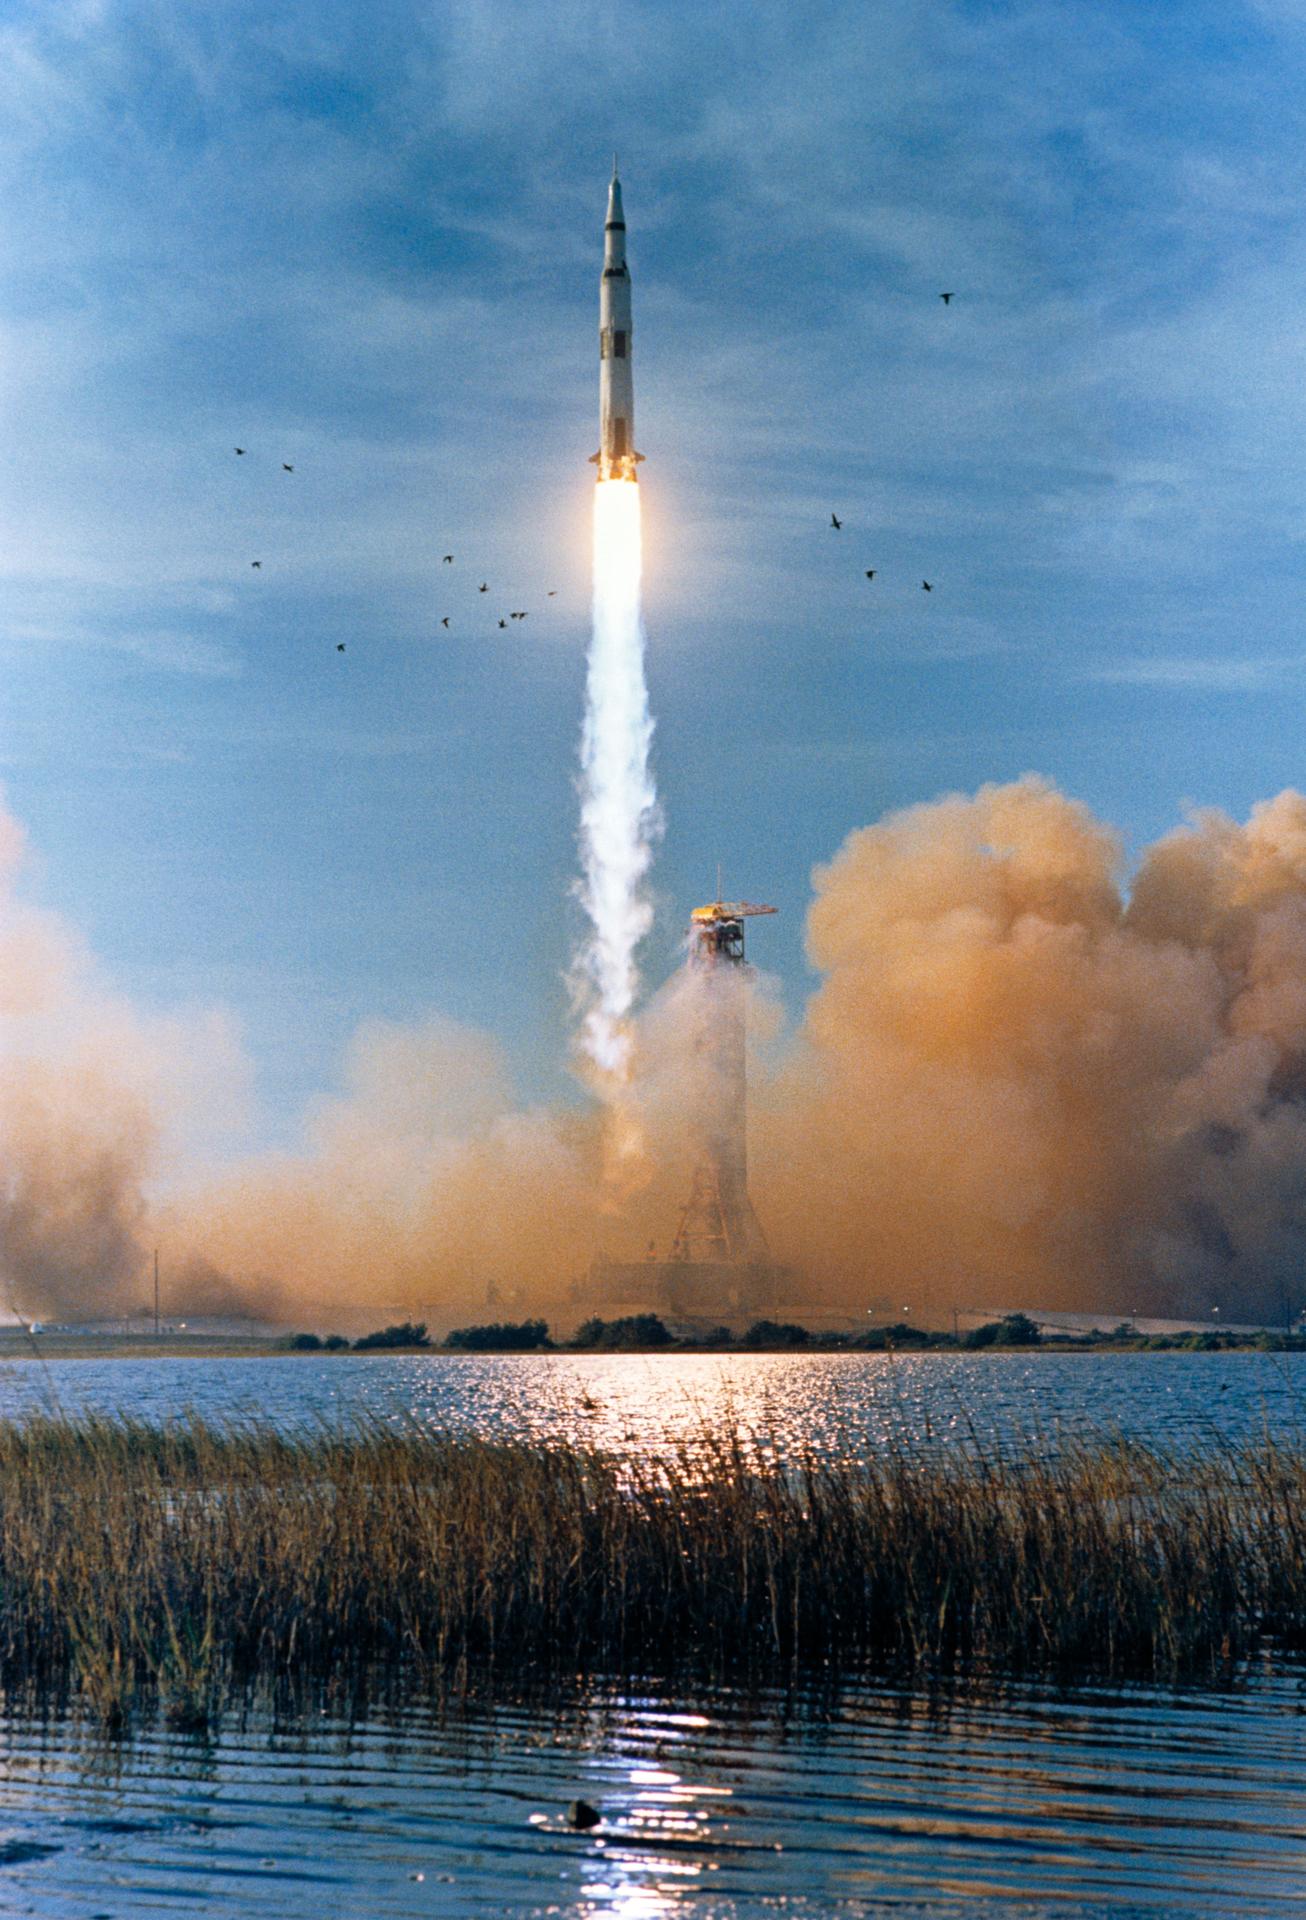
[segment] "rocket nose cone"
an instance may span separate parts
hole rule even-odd
[[[624,223],[624,218],[621,185],[619,180],[614,173],[609,190],[607,210],[607,223]]]

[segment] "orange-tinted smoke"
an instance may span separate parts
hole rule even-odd
[[[1306,799],[1288,791],[1239,824],[1203,814],[1150,850],[1126,890],[1115,836],[1081,806],[1032,778],[915,808],[855,833],[817,878],[807,942],[822,981],[789,1042],[771,1037],[751,1079],[752,1193],[777,1255],[800,1275],[794,1305],[888,1303],[939,1323],[952,1307],[1058,1307],[1275,1320],[1306,1304]],[[166,1304],[176,1311],[233,1306],[319,1328],[414,1316],[447,1322],[555,1309],[600,1247],[621,1258],[667,1247],[688,1176],[698,1058],[684,979],[673,980],[641,1022],[637,1095],[653,1176],[618,1221],[603,1209],[602,1129],[594,1110],[522,1109],[492,1041],[436,1018],[413,1030],[371,1023],[355,1039],[341,1093],[308,1115],[301,1151],[219,1165],[193,1120],[228,1107],[236,1128],[246,1067],[220,1014],[158,1021],[114,997],[66,927],[23,906],[12,885],[22,837],[0,813],[0,1250],[6,1287],[26,1314],[65,1318],[144,1305],[152,1245],[163,1247]]]
[[[821,1296],[844,1303],[891,1301],[938,1322],[952,1306],[1020,1306],[1277,1318],[1306,1303],[1306,1081],[1306,800],[1291,791],[1256,809],[1246,827],[1206,814],[1150,849],[1126,898],[1115,835],[1044,781],[1029,779],[912,809],[852,835],[817,880],[807,940],[824,981],[810,1003],[796,1047],[755,1107],[757,1193],[781,1255],[804,1266]]]

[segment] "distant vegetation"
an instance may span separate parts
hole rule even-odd
[[[608,1321],[595,1317],[586,1320],[577,1330],[570,1344],[574,1349],[588,1350],[654,1349],[673,1345],[673,1337],[659,1316],[651,1313],[644,1313]]]
[[[905,1322],[870,1326],[864,1332],[815,1331],[797,1323],[760,1317],[737,1336],[724,1324],[690,1334],[674,1334],[659,1315],[649,1312],[607,1320],[593,1315],[579,1326],[569,1341],[555,1341],[543,1319],[470,1325],[450,1332],[441,1345],[457,1352],[624,1351],[894,1351],[1011,1349],[1201,1351],[1240,1349],[1306,1352],[1306,1338],[1300,1333],[1261,1332],[1250,1336],[1216,1329],[1161,1335],[1143,1335],[1128,1321],[1106,1332],[1073,1333],[1043,1328],[1024,1313],[1014,1313],[959,1333],[922,1329]],[[342,1336],[300,1332],[285,1336],[278,1344],[283,1352],[427,1350],[434,1346],[425,1323],[402,1323],[371,1332],[350,1343]]]
[[[803,1326],[792,1323],[778,1323],[768,1319],[761,1319],[753,1323],[742,1336],[740,1344],[746,1347],[792,1347],[810,1345],[812,1338],[810,1331]]]
[[[1006,1347],[1032,1346],[1040,1343],[1042,1337],[1038,1326],[1023,1313],[1013,1313],[996,1322],[986,1324],[967,1332],[962,1343],[969,1348],[979,1348],[987,1346]]]
[[[432,1343],[425,1323],[409,1323],[405,1322],[388,1326],[360,1337],[353,1343],[354,1351],[372,1351],[430,1349]]]
[[[1264,1436],[1242,1448],[1207,1447],[1179,1457],[1113,1440],[1014,1455],[913,1455],[891,1446],[857,1460],[781,1459],[745,1434],[714,1430],[670,1458],[614,1457],[561,1442],[505,1443],[378,1427],[288,1437],[270,1429],[86,1418],[0,1426],[0,1688],[32,1702],[78,1694],[110,1729],[160,1701],[177,1725],[201,1728],[236,1689],[340,1683],[361,1699],[369,1684],[517,1688],[527,1679],[645,1673],[769,1679],[893,1671],[930,1680],[1010,1673],[1235,1676],[1242,1664],[1306,1642],[1306,1449]]]
[[[448,1335],[444,1344],[450,1349],[477,1352],[518,1352],[548,1349],[553,1346],[547,1325],[543,1320],[534,1319],[516,1323],[496,1323],[472,1326],[455,1330]]]

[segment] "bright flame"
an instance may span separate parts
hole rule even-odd
[[[586,711],[582,733],[580,844],[583,874],[578,891],[592,928],[577,958],[578,996],[583,1007],[582,1045],[598,1072],[600,1088],[613,1109],[612,1149],[619,1160],[638,1153],[638,1130],[620,1096],[630,1082],[633,1060],[631,1015],[638,989],[637,948],[651,925],[652,908],[642,887],[660,825],[650,761],[653,728],[644,676],[644,642],[640,611],[641,561],[640,493],[637,484],[606,480],[595,489],[593,634],[588,661]]]

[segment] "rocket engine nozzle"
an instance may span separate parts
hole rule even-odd
[[[590,457],[590,462],[598,466],[597,482],[601,483],[609,480],[637,481],[636,464],[643,461],[645,456],[637,452],[618,456],[606,453],[601,449]]]

